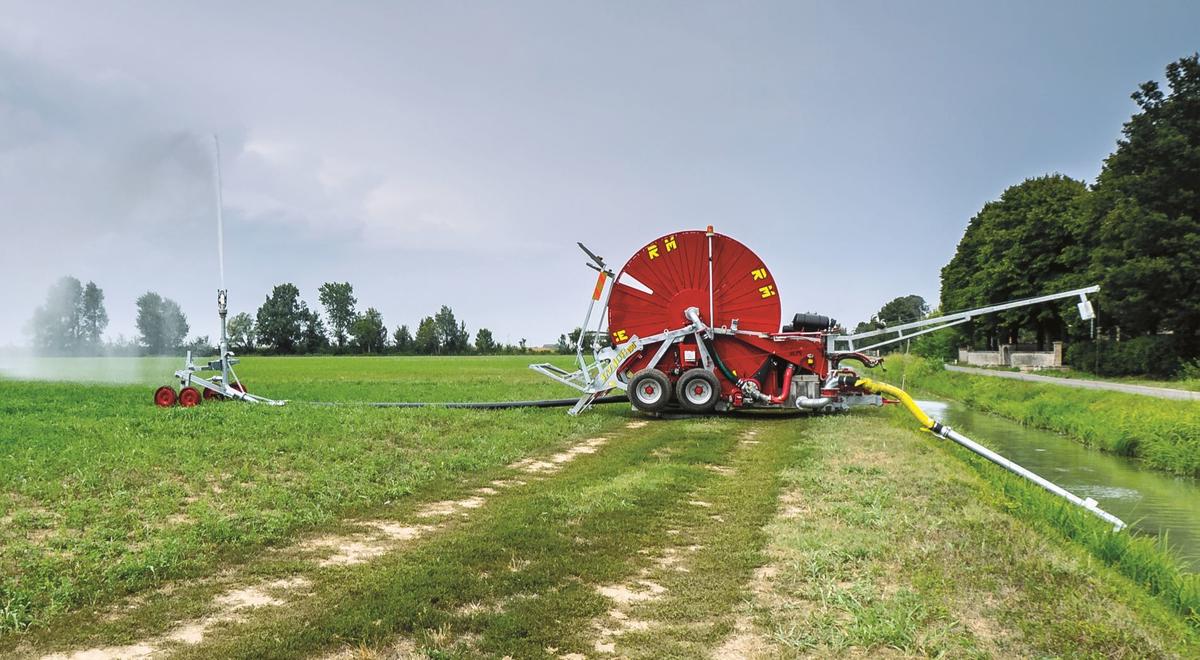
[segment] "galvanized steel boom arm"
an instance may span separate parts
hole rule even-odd
[[[1099,292],[1099,286],[1094,285],[1078,289],[993,305],[865,332],[852,334],[832,335],[828,337],[828,349],[831,354],[845,354],[874,349],[949,327],[965,323],[978,316],[1079,296],[1080,301],[1077,306],[1082,319],[1088,320],[1094,317],[1094,311],[1086,294]],[[898,335],[889,339],[863,345],[860,341],[891,334]]]

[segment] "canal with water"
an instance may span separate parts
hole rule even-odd
[[[1065,436],[1021,425],[1013,421],[973,410],[959,403],[922,400],[917,403],[932,417],[1081,497],[1092,497],[1105,510],[1119,517],[1138,531],[1152,535],[1166,534],[1170,545],[1191,570],[1200,572],[1200,481],[1150,470],[1134,460],[1088,448]]]

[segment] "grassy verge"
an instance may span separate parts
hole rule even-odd
[[[1132,376],[1102,376],[1069,368],[1062,368],[1033,372],[1039,375],[1058,378],[1099,381],[1173,389],[1177,389],[1200,392],[1200,379],[1191,378],[1157,379],[1144,376],[1140,377]],[[1013,367],[975,367],[1000,371],[1020,372],[1020,369]]]
[[[572,419],[559,410],[489,412],[291,405],[279,409],[219,402],[190,409],[156,409],[150,402],[151,387],[0,380],[0,615],[0,633],[46,625],[66,612],[100,605],[173,579],[204,575],[293,538],[297,533],[404,499],[462,475],[497,466],[615,422],[606,412]],[[563,394],[523,367],[529,358],[403,359],[260,358],[248,360],[243,373],[280,398],[410,400],[536,398]]]
[[[1104,380],[1109,383],[1123,383],[1129,385],[1144,385],[1148,388],[1164,388],[1200,392],[1200,378],[1158,378],[1131,376],[1102,376],[1084,371],[1076,371],[1071,368],[1061,368],[1061,370],[1055,370],[1039,372],[1043,376],[1051,376],[1057,378],[1073,378],[1083,380]]]
[[[1059,533],[1054,516],[1062,514],[1057,504],[988,464],[965,470],[968,454],[915,431],[900,410],[807,421],[800,441],[814,448],[804,461],[785,470],[783,505],[768,529],[769,584],[752,599],[755,617],[779,656],[870,656],[886,654],[962,657],[1184,657],[1200,652],[1196,621],[1191,627],[1167,598],[1157,599]],[[1106,534],[1085,520],[1071,520],[1099,538]],[[1108,533],[1108,539],[1129,539]]]
[[[1114,533],[1109,525],[1076,507],[1064,502],[1022,479],[996,467],[984,459],[968,452],[947,446],[947,450],[971,465],[982,477],[1003,493],[1012,511],[1048,534],[1058,534],[1080,545],[1097,558],[1134,582],[1182,615],[1194,629],[1200,630],[1200,574],[1185,571],[1158,539],[1137,535],[1132,532]],[[908,422],[900,411],[894,411],[902,424]]]
[[[960,401],[976,409],[1000,415],[1027,425],[1063,433],[1101,450],[1138,458],[1155,469],[1186,476],[1200,476],[1200,402],[1162,400],[1124,393],[1087,390],[944,371],[939,365],[916,358],[893,356],[888,358],[885,372],[876,375],[898,385],[903,380],[908,388]]]

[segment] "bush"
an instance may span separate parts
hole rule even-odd
[[[958,332],[951,330],[940,330],[919,337],[913,340],[911,348],[913,354],[926,358],[939,361],[955,360],[958,355],[958,347],[962,339]]]
[[[1178,372],[1182,362],[1177,345],[1172,336],[1144,336],[1122,341],[1087,341],[1075,342],[1068,346],[1064,358],[1067,364],[1074,369],[1105,376],[1149,375],[1168,378]]]
[[[1179,375],[1182,380],[1200,380],[1200,359],[1196,359],[1185,363],[1180,367]]]

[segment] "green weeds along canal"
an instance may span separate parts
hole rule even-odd
[[[903,377],[910,389],[959,401],[972,408],[1001,415],[1027,425],[1063,433],[1101,450],[1138,458],[1153,468],[1184,476],[1200,477],[1200,402],[1157,399],[1125,393],[1087,390],[944,371],[937,363],[898,355],[888,359],[886,370],[877,376],[899,383]]]
[[[907,655],[1193,656],[1200,652],[1194,603],[1180,574],[1158,565],[1154,546],[1105,533],[1004,476],[929,438],[886,410],[810,419],[744,418],[645,420],[615,405],[572,419],[561,410],[481,411],[289,405],[283,409],[208,402],[194,409],[156,409],[149,400],[154,382],[117,386],[0,380],[0,560],[1,656],[92,651],[99,657],[157,653],[196,657],[294,657],[343,652],[369,658],[415,654],[436,657],[554,657],[571,654],[653,657],[834,655],[885,652]],[[245,379],[266,396],[329,401],[532,399],[563,396],[525,368],[528,358],[250,358],[243,367]]]

